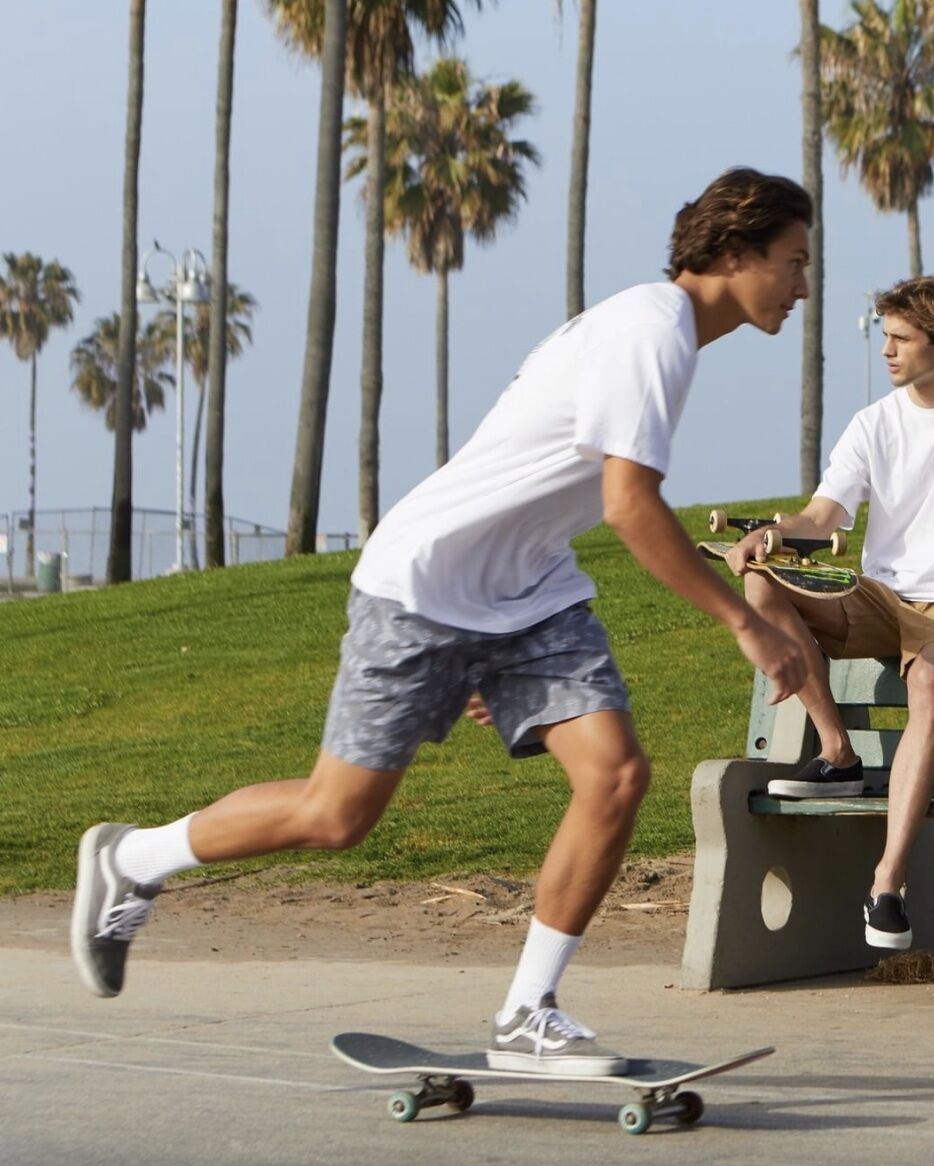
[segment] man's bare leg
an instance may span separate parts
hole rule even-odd
[[[537,884],[535,908],[537,918],[546,925],[568,935],[581,935],[618,873],[650,775],[650,765],[637,739],[630,713],[603,710],[542,729],[541,739],[568,775],[572,791],[571,800],[545,858]]]
[[[77,888],[72,916],[71,939],[73,958],[87,987],[100,996],[115,996],[122,990],[128,949],[138,929],[146,923],[161,882],[173,873],[204,863],[249,857],[290,849],[312,848],[335,849],[350,847],[360,841],[380,818],[402,776],[402,771],[380,771],[352,765],[322,751],[309,779],[263,783],[237,790],[198,813],[162,827],[142,830],[116,823],[101,823],[85,832],[79,848]]]
[[[907,878],[907,865],[911,847],[920,829],[934,794],[934,645],[928,645],[910,665],[907,675],[909,717],[891,766],[886,843],[884,852],[876,868],[872,894],[899,893]]]
[[[351,764],[322,750],[309,778],[261,783],[238,789],[193,816],[189,833],[192,849],[202,864],[266,854],[289,849],[344,849],[359,844],[381,817],[405,771],[375,770]]]
[[[757,612],[795,640],[804,652],[807,668],[807,681],[797,693],[815,726],[820,740],[820,756],[833,766],[843,768],[853,764],[857,759],[830,688],[826,663],[810,629],[818,629],[841,640],[845,639],[847,627],[846,618],[841,600],[814,599],[794,593],[769,580],[766,576],[749,571],[744,577],[746,599]]]
[[[561,976],[578,947],[583,932],[617,874],[634,825],[636,814],[649,782],[650,766],[638,743],[630,714],[620,711],[601,711],[542,728],[539,736],[566,771],[572,790],[570,803],[548,851],[537,884],[535,912],[504,1006],[494,1019],[489,1064],[496,1069],[524,1068],[530,1060],[537,1070],[592,1074],[622,1071],[626,1059],[596,1043],[593,1033],[557,1009],[555,994]],[[550,1055],[539,1055],[542,1048],[551,1050]]]

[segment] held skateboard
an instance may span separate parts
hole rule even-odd
[[[617,1119],[625,1133],[643,1134],[657,1117],[673,1117],[686,1125],[697,1121],[703,1113],[703,1101],[696,1092],[678,1090],[687,1082],[727,1072],[773,1053],[774,1047],[764,1047],[709,1065],[670,1060],[628,1058],[626,1073],[582,1076],[490,1069],[485,1052],[457,1054],[441,1053],[382,1035],[363,1033],[340,1033],[329,1043],[333,1053],[355,1067],[374,1074],[407,1074],[417,1077],[415,1089],[394,1091],[387,1102],[390,1117],[403,1123],[413,1120],[423,1108],[445,1105],[459,1112],[471,1108],[475,1094],[469,1078],[485,1078],[615,1084],[633,1089],[640,1100],[623,1105]]]
[[[780,584],[801,594],[822,598],[838,598],[851,593],[858,585],[858,575],[850,569],[827,564],[812,557],[816,551],[827,549],[835,556],[845,555],[847,543],[845,532],[837,531],[827,540],[783,536],[776,528],[765,533],[765,549],[768,557],[762,562],[752,559],[748,561],[749,568],[767,574]],[[751,531],[771,526],[782,517],[776,514],[773,519],[728,517],[723,510],[715,510],[710,513],[709,524],[712,533],[720,533],[730,526],[747,534]],[[726,542],[704,541],[698,544],[698,549],[706,558],[724,560],[735,544]]]

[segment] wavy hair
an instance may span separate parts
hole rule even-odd
[[[737,167],[726,171],[711,183],[696,201],[685,204],[676,216],[670,242],[669,265],[665,270],[670,279],[675,279],[685,270],[698,274],[705,272],[721,257],[753,250],[764,256],[771,242],[793,222],[799,221],[810,227],[812,223],[813,207],[811,197],[800,185],[788,178],[763,174],[753,168]]]
[[[930,342],[934,343],[934,276],[924,276],[898,282],[891,289],[876,296],[875,309],[878,315],[894,314],[900,316],[910,324],[925,332]]]

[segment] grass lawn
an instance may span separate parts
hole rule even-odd
[[[0,604],[0,894],[72,885],[74,849],[83,828],[101,819],[156,824],[176,818],[248,782],[307,774],[317,749],[344,624],[348,578],[356,556],[348,552],[171,577],[96,591]],[[630,690],[640,736],[654,763],[654,786],[640,815],[632,853],[660,856],[692,845],[688,787],[695,764],[704,758],[740,756],[744,748],[752,674],[726,632],[658,585],[604,527],[578,541],[579,562],[596,579],[600,596],[594,607],[605,623]],[[514,763],[506,757],[494,732],[462,720],[444,746],[424,746],[384,819],[363,845],[349,853],[290,855],[293,876],[369,881],[378,878],[414,879],[476,871],[523,875],[536,870],[568,797],[563,775],[548,757]],[[766,514],[798,508],[798,499],[733,504],[734,513]],[[707,506],[677,512],[694,539],[706,535]],[[237,865],[243,870],[283,862],[276,856]],[[856,536],[846,561],[855,565],[862,539]]]

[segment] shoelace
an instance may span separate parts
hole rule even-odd
[[[526,1021],[527,1032],[534,1038],[536,1055],[541,1053],[546,1031],[550,1027],[555,1030],[563,1037],[569,1040],[580,1039],[595,1039],[595,1033],[580,1024],[559,1009],[551,1007],[544,1007],[532,1011]]]
[[[131,893],[126,895],[122,903],[117,904],[109,911],[106,925],[95,937],[101,939],[111,939],[129,942],[133,939],[137,931],[147,920],[154,904],[153,900],[140,897]]]

